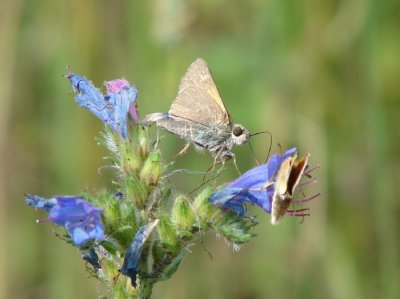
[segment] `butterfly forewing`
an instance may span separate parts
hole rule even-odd
[[[179,88],[178,94],[169,111],[171,116],[203,124],[207,126],[223,124],[230,125],[230,120],[229,115],[223,103],[206,62],[202,59],[197,59],[190,67],[182,79]]]
[[[275,179],[275,191],[273,195],[271,213],[271,220],[272,224],[277,224],[282,217],[284,216],[290,205],[292,201],[295,190],[302,176],[307,165],[308,161],[309,154],[305,155],[298,160],[296,160],[297,155],[295,154],[283,161],[278,171],[278,173]]]
[[[289,157],[285,160],[282,163],[279,169],[275,179],[275,189],[276,189],[275,193],[278,194],[282,195],[286,194],[287,190],[287,183],[289,179],[294,161],[296,160],[297,154],[293,154],[293,155]]]
[[[293,196],[293,194],[302,176],[307,165],[310,154],[306,154],[298,160],[293,163],[289,178],[287,182],[287,192],[289,196]]]

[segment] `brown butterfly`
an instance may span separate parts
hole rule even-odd
[[[166,113],[155,113],[147,115],[144,120],[144,123],[151,123],[155,122],[157,126],[162,128],[174,134],[187,141],[187,145],[179,154],[183,153],[192,143],[197,150],[208,150],[216,159],[219,158],[222,162],[235,156],[231,151],[233,145],[239,145],[247,142],[250,136],[248,130],[239,124],[233,124],[228,112],[225,107],[215,84],[210,70],[207,64],[204,60],[200,58],[193,62],[181,80],[179,87],[178,93],[168,112]]]
[[[271,215],[271,223],[276,225],[283,216],[284,216],[290,205],[292,201],[295,190],[302,176],[307,165],[310,154],[306,154],[298,160],[296,160],[297,157],[297,153],[295,153],[282,162],[274,180],[275,190],[273,194],[272,200]]]

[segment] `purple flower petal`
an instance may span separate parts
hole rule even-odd
[[[123,87],[129,87],[129,82],[123,79],[116,79],[116,80],[105,82],[105,83],[107,90],[108,93],[119,93]]]
[[[135,125],[139,124],[140,120],[139,119],[139,115],[137,109],[136,103],[135,103],[131,104],[131,105],[129,109],[129,114],[131,117]]]
[[[271,156],[267,163],[258,166],[248,171],[222,189],[212,194],[209,200],[212,203],[229,209],[234,211],[240,215],[244,215],[246,211],[244,204],[246,203],[252,203],[258,205],[266,212],[270,214],[271,210],[272,199],[274,192],[274,187],[273,180],[282,162],[292,155],[296,152],[296,148],[292,148],[284,153],[282,156],[275,154]],[[267,186],[270,181],[271,185]]]
[[[100,241],[104,240],[104,227],[101,221],[101,217],[102,209],[95,207],[86,201],[78,197],[68,196],[56,197],[57,203],[51,210],[49,214],[48,219],[61,226],[64,226],[70,235],[74,243],[78,246],[82,246],[90,240],[93,239]]]
[[[76,93],[75,98],[76,103],[81,107],[87,109],[104,122],[109,124],[110,114],[111,107],[109,106],[101,92],[88,80],[84,77],[72,73],[68,75],[68,77]]]
[[[134,103],[136,99],[137,94],[137,90],[132,86],[127,87],[123,87],[118,93],[109,93],[105,98],[110,106],[114,108],[110,113],[110,119],[112,120],[110,124],[114,130],[120,133],[122,137],[127,138],[128,122],[128,114],[130,111],[130,107],[135,105]]]
[[[51,212],[50,211],[57,203],[56,199],[52,198],[51,199],[47,199],[40,197],[36,195],[26,194],[25,203],[35,208],[41,209],[47,212]]]
[[[80,252],[83,259],[84,260],[93,266],[93,269],[96,271],[100,269],[101,267],[98,255],[93,247],[88,248],[90,249],[86,249]]]
[[[245,215],[246,209],[244,205],[244,201],[246,201],[247,195],[247,191],[242,188],[224,188],[214,193],[213,193],[209,199],[209,201],[215,205],[224,207],[235,212],[240,215]]]
[[[228,185],[227,188],[248,188],[255,189],[259,188],[272,178],[272,176],[275,174],[283,160],[290,156],[296,152],[296,148],[292,148],[284,153],[282,156],[275,154],[271,156],[267,163],[258,166],[248,171],[242,175],[237,179]]]
[[[144,245],[146,241],[149,237],[152,231],[159,222],[157,219],[156,221],[140,227],[137,232],[128,249],[125,255],[123,265],[120,271],[123,274],[131,278],[131,283],[133,287],[136,287],[136,276],[139,270],[139,262]]]
[[[48,219],[56,224],[64,227],[71,237],[75,245],[81,246],[92,240],[102,241],[105,238],[104,233],[104,227],[101,220],[102,209],[95,207],[80,197],[70,196],[59,196],[49,199],[45,199],[38,196],[29,195],[25,198],[26,203],[36,208],[40,208],[48,212],[49,212]]]
[[[128,124],[128,113],[132,114],[135,107],[134,102],[135,102],[137,95],[137,90],[133,85],[131,86],[127,81],[122,79],[106,82],[108,94],[105,96],[88,80],[84,77],[71,73],[67,75],[76,93],[75,100],[78,105],[90,111],[105,123],[109,125],[124,138],[127,138]],[[134,119],[135,123],[138,123],[138,119]],[[130,109],[132,105],[134,108]]]

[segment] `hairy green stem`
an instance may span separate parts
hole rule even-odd
[[[152,279],[143,279],[140,281],[140,285],[138,287],[138,299],[148,299],[151,297],[152,291],[154,284],[154,280]]]

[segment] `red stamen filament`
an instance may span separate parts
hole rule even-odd
[[[304,208],[302,209],[298,209],[288,210],[285,212],[293,214],[294,213],[307,211],[311,210],[308,208]]]
[[[38,219],[37,218],[36,223],[43,223],[51,221],[47,218],[45,219]]]
[[[304,187],[303,186],[315,183],[316,183],[319,181],[315,178],[310,180],[300,183],[302,184],[299,184],[300,187]]]
[[[312,200],[320,196],[321,194],[322,193],[318,193],[314,195],[313,196],[297,200],[292,200],[292,203],[295,204],[301,204]]]
[[[305,176],[311,177],[310,174],[317,169],[321,168],[319,167],[321,166],[315,166],[315,167],[310,169],[306,169],[306,171],[302,174]]]

